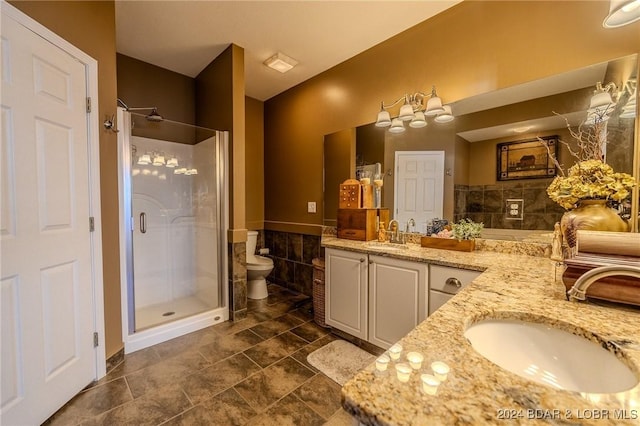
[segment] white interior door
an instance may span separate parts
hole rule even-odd
[[[443,218],[444,157],[444,151],[396,151],[395,156],[396,171],[394,197],[395,212],[394,217],[399,223],[403,231],[408,219],[414,219],[417,231],[423,231],[427,221],[434,218]]]
[[[7,15],[3,3],[2,24],[2,114],[1,279],[1,343],[1,398],[0,423],[8,425],[40,424],[96,377],[96,350],[93,343],[95,331],[92,260],[93,246],[89,227],[90,199],[87,98],[88,85],[85,65]]]

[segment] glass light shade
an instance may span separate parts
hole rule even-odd
[[[640,19],[640,0],[610,0],[610,4],[609,13],[603,22],[603,27],[608,28],[617,28],[634,22]]]
[[[177,167],[178,165],[178,163],[177,158],[173,157],[166,162],[166,167],[173,168]]]
[[[149,154],[144,154],[140,156],[137,162],[138,165],[148,165],[152,163],[151,158]]]
[[[593,109],[614,104],[610,93],[606,92],[598,92],[593,95],[590,101],[589,109]]]
[[[155,166],[161,166],[165,164],[165,159],[163,155],[159,154],[155,156],[154,156],[152,165],[153,164]]]
[[[190,169],[186,170],[185,174],[188,175],[196,175],[198,174],[197,169],[193,168],[194,169]]]
[[[413,119],[414,118],[414,114],[413,107],[407,103],[405,103],[401,108],[399,113],[399,117],[398,118],[403,121],[408,121]]]
[[[405,127],[404,126],[403,121],[398,118],[396,118],[392,120],[391,126],[389,130],[392,133],[401,133],[405,131]]]
[[[185,168],[179,168],[174,170],[174,174],[186,174],[187,169]]]
[[[378,113],[377,119],[375,125],[377,127],[387,127],[391,125],[391,120],[389,112],[383,110]]]
[[[421,128],[427,126],[427,123],[423,112],[422,111],[418,111],[414,114],[413,118],[410,123],[409,126],[413,128]]]
[[[622,113],[618,116],[621,118],[635,118],[636,116],[637,111],[635,105],[631,105],[633,106],[625,106],[622,111]]]
[[[444,112],[445,111],[442,105],[442,102],[440,98],[436,96],[433,96],[428,100],[425,115],[429,116],[433,116]]]
[[[439,123],[446,123],[451,121],[455,118],[453,117],[451,108],[448,104],[443,106],[444,112],[442,113],[437,115],[435,119],[433,120]]]

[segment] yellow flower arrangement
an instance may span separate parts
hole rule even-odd
[[[574,209],[581,200],[597,199],[621,202],[631,195],[631,191],[637,183],[633,177],[626,173],[616,173],[611,166],[603,161],[607,139],[607,127],[608,115],[616,104],[610,104],[593,110],[589,110],[588,119],[575,129],[570,126],[569,121],[565,118],[567,129],[574,140],[573,145],[561,140],[569,152],[577,161],[565,174],[562,166],[541,138],[538,139],[547,147],[548,155],[561,175],[556,176],[547,189],[547,193],[552,200],[567,210]],[[599,82],[596,88],[604,90]]]
[[[580,200],[591,199],[600,199],[622,201],[628,197],[636,183],[634,178],[626,173],[617,173],[607,164],[599,160],[590,159],[579,162],[570,167],[566,176],[556,176],[547,189],[547,193],[552,200],[566,209],[573,209]]]

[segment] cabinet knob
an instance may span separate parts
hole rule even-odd
[[[361,258],[358,260],[362,263],[365,262],[365,258]]]
[[[454,277],[451,277],[447,279],[445,283],[446,285],[450,285],[454,286],[459,289],[460,288],[462,287],[462,284],[460,280]]]

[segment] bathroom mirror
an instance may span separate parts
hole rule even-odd
[[[499,181],[497,177],[497,147],[499,143],[520,141],[541,137],[556,135],[562,140],[572,141],[566,125],[576,126],[585,121],[590,100],[597,83],[615,83],[619,92],[617,104],[608,122],[607,162],[618,172],[625,172],[639,177],[638,143],[635,137],[637,115],[622,114],[625,105],[637,94],[638,55],[631,55],[546,78],[460,100],[451,104],[455,118],[452,122],[439,124],[429,118],[427,127],[415,129],[407,126],[405,132],[397,134],[390,133],[387,128],[377,128],[373,123],[325,136],[324,225],[335,226],[339,183],[348,178],[356,177],[356,166],[380,162],[385,173],[383,192],[383,205],[394,215],[394,198],[395,152],[445,150],[444,183],[444,218],[456,221],[464,216],[484,223],[487,228],[518,230],[551,230],[564,211],[547,197],[546,189],[552,178]],[[516,220],[506,218],[506,200],[522,200],[523,218]],[[561,143],[558,155],[560,163],[564,166],[573,164],[573,158]],[[634,217],[637,217],[637,199],[634,203]],[[421,223],[415,229],[422,232]]]

